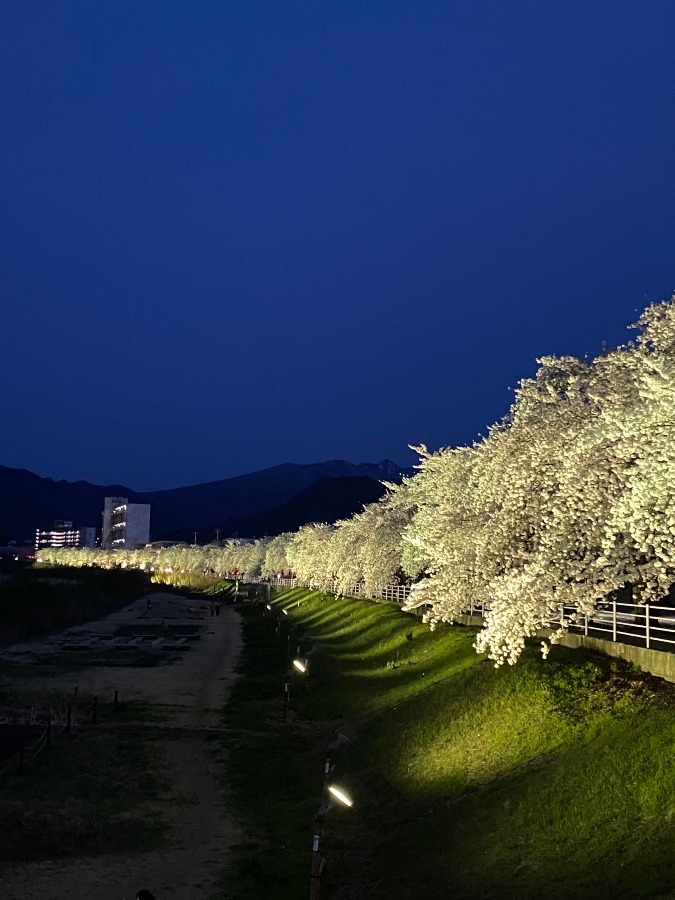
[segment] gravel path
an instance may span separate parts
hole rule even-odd
[[[196,622],[201,626],[200,640],[174,664],[148,668],[97,667],[68,674],[57,679],[20,679],[24,691],[71,690],[77,685],[85,693],[108,697],[118,688],[121,700],[140,700],[161,706],[168,737],[155,744],[163,749],[164,772],[179,803],[170,806],[170,832],[162,849],[148,853],[79,859],[71,862],[47,861],[6,870],[0,878],[0,896],[9,900],[78,900],[96,896],[97,900],[132,900],[141,887],[149,888],[158,900],[212,900],[223,896],[216,884],[226,864],[225,851],[237,837],[236,827],[225,805],[221,780],[224,762],[219,742],[210,741],[200,730],[219,729],[221,711],[229,695],[240,650],[240,618],[231,608],[223,607],[220,616],[210,617],[198,603],[175,595],[152,594],[152,609],[148,610],[145,598],[97,623],[91,623],[74,631],[111,632],[121,625],[165,619],[168,623]]]

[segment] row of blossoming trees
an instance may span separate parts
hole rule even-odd
[[[353,517],[333,525],[310,524],[296,532],[246,545],[227,543],[221,547],[177,547],[116,553],[115,558],[135,566],[210,569],[223,574],[234,569],[264,576],[292,568],[299,579],[342,593],[361,580],[367,590],[402,573],[415,583],[408,607],[427,606],[430,625],[450,620],[475,602],[490,605],[476,645],[498,663],[516,661],[526,640],[554,617],[562,604],[571,604],[581,613],[591,614],[599,601],[629,584],[638,603],[664,597],[675,575],[675,298],[649,307],[635,326],[638,338],[591,361],[570,357],[544,357],[534,378],[521,381],[509,414],[472,447],[447,448],[433,454],[421,447],[417,474]],[[104,551],[60,551],[60,561],[100,561]]]

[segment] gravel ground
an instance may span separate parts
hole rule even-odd
[[[208,735],[195,734],[195,729],[219,729],[221,711],[228,698],[241,645],[239,616],[231,608],[223,607],[219,616],[210,616],[207,605],[170,594],[152,594],[152,608],[148,610],[145,597],[105,619],[53,636],[59,639],[90,633],[112,633],[121,625],[166,621],[175,624],[194,622],[200,624],[200,639],[173,664],[149,668],[95,667],[52,678],[20,678],[20,688],[26,691],[57,690],[70,691],[77,686],[82,692],[108,698],[118,689],[120,700],[140,700],[162,707],[163,722],[158,729],[167,728],[166,740],[158,742],[164,752],[164,772],[179,803],[170,805],[170,833],[162,849],[148,853],[77,859],[69,862],[48,861],[7,869],[0,877],[0,896],[9,900],[78,900],[96,896],[97,900],[132,900],[141,886],[149,889],[158,900],[203,900],[221,897],[216,882],[226,865],[226,849],[238,838],[237,827],[227,809],[219,776],[226,764],[219,743],[207,740]],[[54,642],[50,639],[8,648],[11,658],[17,659],[17,649],[40,653]]]

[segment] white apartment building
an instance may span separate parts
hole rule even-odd
[[[150,539],[150,504],[136,504],[128,502],[128,498],[118,497],[106,497],[104,501],[102,536],[102,547],[109,549],[131,549],[147,544]]]
[[[72,521],[56,520],[53,529],[49,530],[36,529],[35,544],[35,551],[44,548],[81,547],[91,547],[95,546],[96,532],[95,527],[74,527]]]

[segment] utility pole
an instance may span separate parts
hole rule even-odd
[[[220,530],[222,529],[216,528],[215,531],[216,537],[216,541],[219,542],[219,538]]]
[[[197,536],[198,532],[194,530],[193,535],[194,535],[193,544],[196,545],[197,541]]]

